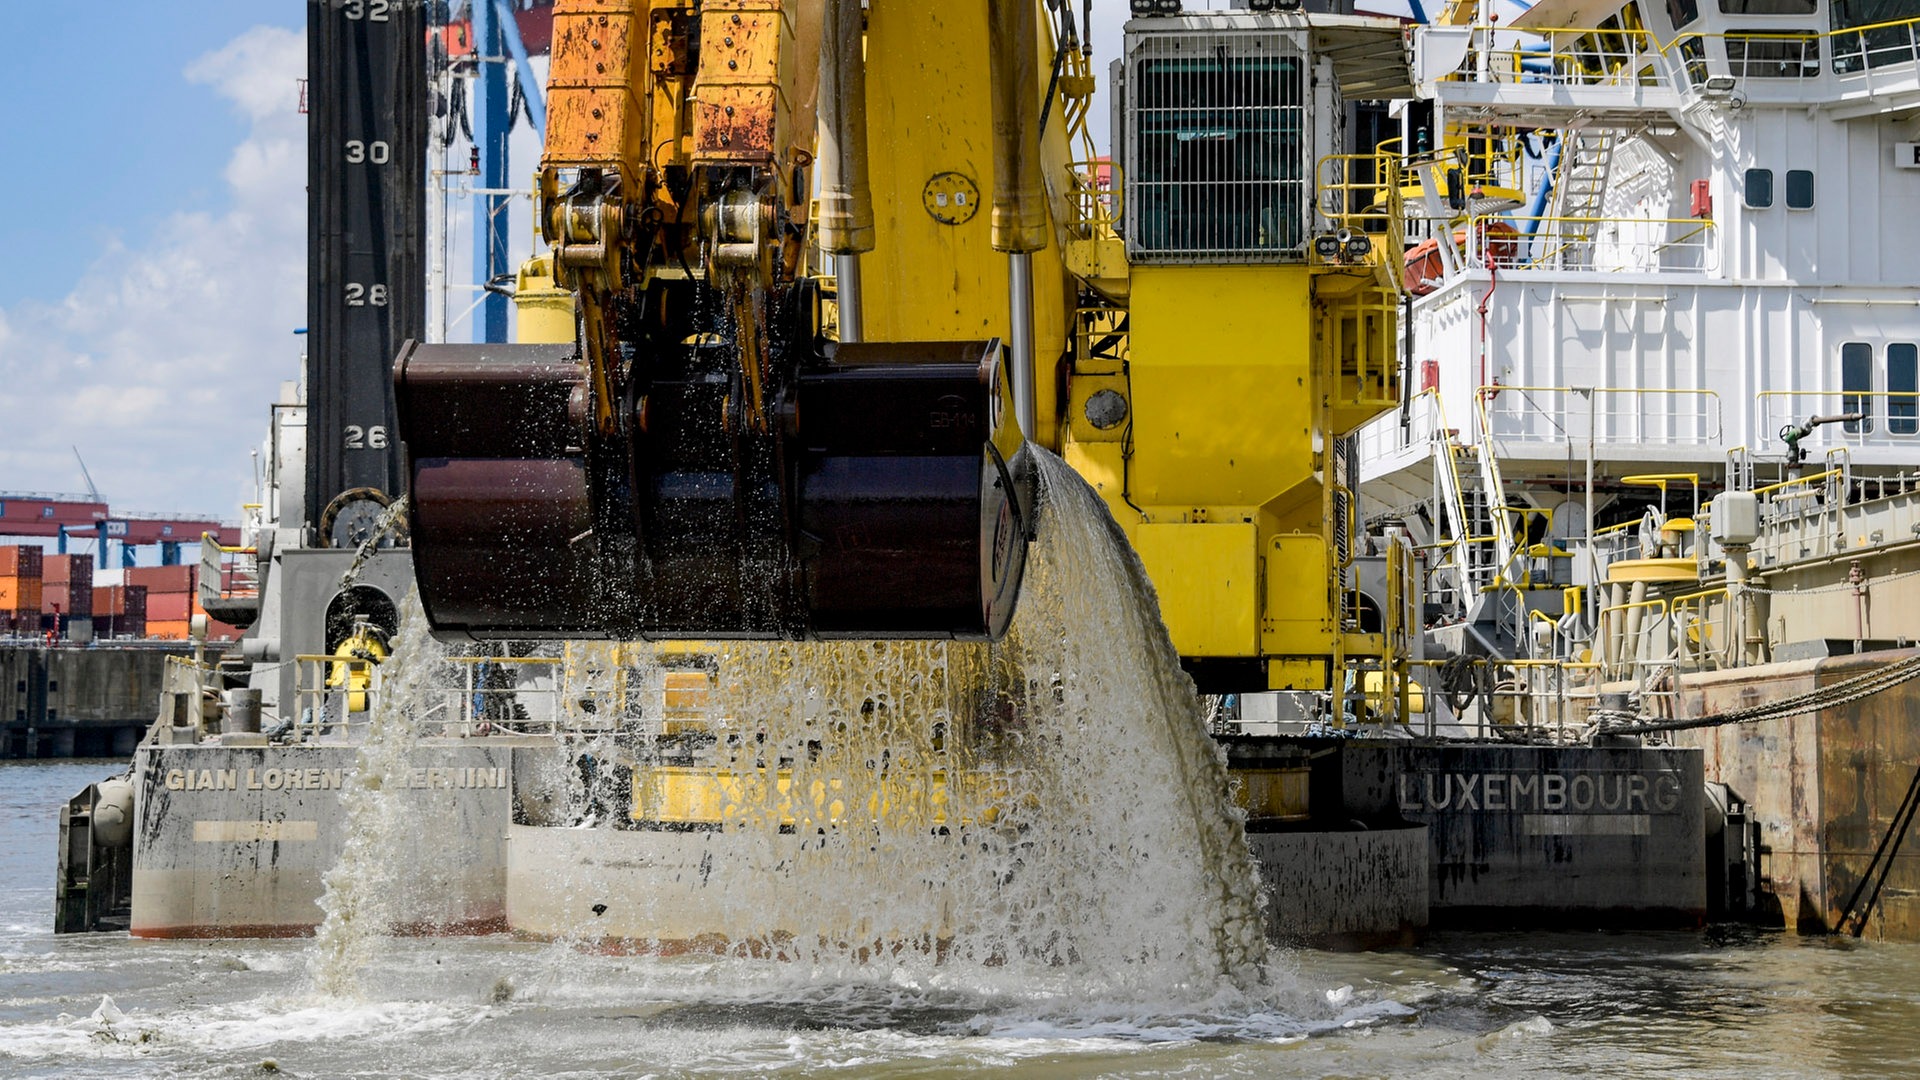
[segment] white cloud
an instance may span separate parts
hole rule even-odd
[[[301,341],[290,332],[305,322],[305,118],[297,113],[296,77],[306,68],[303,33],[258,26],[186,67],[185,78],[213,88],[248,125],[226,164],[227,206],[219,212],[175,214],[139,249],[109,243],[61,301],[0,308],[0,488],[73,491],[79,484],[68,444],[78,443],[101,490],[116,508],[139,511],[189,511],[231,517],[248,491],[249,451],[265,431],[268,407],[280,381],[297,377]]]

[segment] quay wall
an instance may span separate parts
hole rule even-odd
[[[167,656],[188,654],[186,647],[5,644],[0,644],[0,759],[41,759],[85,757],[129,757],[155,716]]]

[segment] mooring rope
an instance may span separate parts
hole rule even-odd
[[[1610,717],[1633,715],[1613,710],[1594,710],[1592,714],[1597,719],[1596,733],[1606,735],[1636,735],[1751,723],[1850,704],[1920,677],[1920,656],[1913,656],[1835,683],[1795,696],[1695,718],[1629,723],[1613,722]]]

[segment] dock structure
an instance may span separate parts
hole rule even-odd
[[[167,657],[187,654],[185,642],[154,642],[95,647],[0,642],[0,759],[47,759],[89,757],[129,757],[153,720]]]

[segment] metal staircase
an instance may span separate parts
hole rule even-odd
[[[1490,433],[1490,420],[1483,401],[1475,407],[1478,433],[1473,445],[1462,445],[1454,440],[1443,419],[1435,431],[1432,443],[1435,516],[1445,554],[1443,564],[1451,569],[1456,589],[1456,610],[1465,611],[1485,591],[1514,579],[1518,548],[1498,455]]]
[[[1607,184],[1618,134],[1610,129],[1566,131],[1553,196],[1553,235],[1559,265],[1570,268],[1590,266]]]

